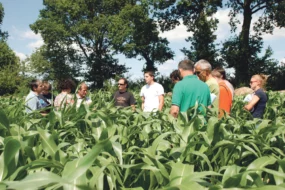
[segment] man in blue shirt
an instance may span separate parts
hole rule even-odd
[[[26,108],[26,112],[29,113],[34,112],[32,111],[40,109],[44,107],[45,107],[44,103],[41,98],[40,100],[39,94],[40,95],[42,91],[42,82],[39,80],[32,80],[30,83],[30,92],[27,96],[25,100],[26,104],[25,102]]]

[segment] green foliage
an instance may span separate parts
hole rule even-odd
[[[236,72],[236,76],[237,83],[244,83],[248,81],[252,74],[251,71],[258,67],[253,67],[256,65],[260,65],[263,70],[271,70],[272,66],[276,68],[276,61],[269,58],[271,53],[270,49],[266,50],[265,56],[260,58],[256,55],[261,52],[262,44],[262,37],[261,37],[263,33],[272,33],[274,29],[274,25],[279,25],[279,27],[284,27],[284,19],[280,18],[280,15],[284,15],[285,11],[285,6],[283,1],[277,0],[268,1],[266,0],[256,0],[250,1],[246,0],[242,1],[236,0],[231,1],[227,1],[226,5],[231,8],[229,16],[230,16],[230,24],[232,28],[232,31],[236,31],[238,22],[237,15],[242,12],[243,16],[242,29],[238,37],[236,37],[225,42],[224,49],[221,54],[224,55],[227,64],[231,65],[235,68]],[[252,23],[252,16],[259,12],[263,12],[256,23]],[[251,25],[253,25],[253,34],[250,34]],[[267,74],[273,74],[273,72]]]
[[[216,189],[235,188],[244,189],[251,188],[255,189],[278,188],[283,187],[285,178],[284,151],[285,142],[283,137],[285,127],[284,123],[285,115],[284,105],[285,95],[274,92],[268,92],[269,98],[263,120],[251,119],[249,112],[241,109],[243,106],[242,97],[236,97],[231,115],[226,115],[220,120],[212,115],[209,109],[207,116],[199,115],[197,111],[197,106],[188,110],[187,115],[180,114],[178,119],[169,116],[170,96],[165,98],[166,105],[163,112],[144,114],[137,105],[135,112],[130,108],[117,108],[112,105],[112,93],[107,91],[99,91],[90,95],[93,102],[90,106],[81,105],[77,110],[74,106],[58,111],[51,111],[45,118],[37,112],[27,115],[24,111],[24,98],[9,97],[0,99],[0,173],[1,187],[11,189],[139,189]],[[139,93],[135,93],[136,99]]]
[[[271,57],[273,53],[271,48],[269,47],[265,50],[264,55],[260,56],[263,46],[263,42],[261,38],[256,36],[252,36],[250,37],[248,54],[252,55],[248,59],[248,67],[247,71],[244,67],[244,64],[241,64],[241,60],[244,59],[244,55],[240,51],[242,47],[241,42],[239,37],[235,36],[235,37],[229,39],[225,41],[221,50],[221,54],[223,59],[227,62],[227,66],[235,68],[235,75],[240,77],[235,77],[233,83],[238,85],[243,83],[242,82],[246,84],[251,76],[262,73],[270,76],[274,76],[278,69],[278,61],[272,58]],[[271,89],[276,90],[275,84]],[[273,80],[271,84],[275,82],[273,82]],[[244,79],[247,78],[247,80]]]
[[[46,0],[44,3],[44,9],[40,11],[40,17],[35,23],[31,25],[31,29],[37,33],[41,33],[42,36],[46,44],[46,52],[45,57],[57,71],[56,78],[62,73],[66,74],[75,67],[76,71],[80,70],[85,72],[87,80],[92,83],[92,86],[100,88],[103,87],[103,81],[113,77],[117,74],[121,74],[127,71],[126,70],[125,66],[117,64],[117,60],[113,58],[111,41],[110,36],[112,36],[112,29],[118,13],[127,3],[126,1],[113,1],[107,0],[101,1],[89,0],[84,2],[80,0],[72,1],[60,1]],[[78,72],[72,72],[72,74],[79,74]],[[102,73],[104,73],[104,78],[102,77]]]
[[[116,22],[117,25],[115,25],[114,30],[122,31],[126,30],[122,28],[128,28],[128,32],[123,35],[118,35],[116,32],[112,39],[114,46],[117,51],[122,53],[128,58],[134,58],[139,57],[139,60],[144,60],[146,65],[143,70],[152,71],[157,71],[155,63],[162,64],[166,61],[173,58],[174,53],[168,46],[169,43],[166,38],[159,37],[158,27],[155,20],[150,18],[148,11],[148,6],[145,7],[144,4],[132,6],[128,5],[121,11],[119,15],[123,23],[119,22]]]
[[[1,48],[0,55],[0,69],[4,69],[2,68],[8,65],[14,65],[18,63],[19,62],[19,58],[17,57],[16,56],[12,49],[11,49],[5,41],[0,40],[0,50]]]
[[[210,20],[206,20],[208,19],[205,14],[201,13],[195,22],[196,24],[195,29],[192,29],[194,32],[193,36],[188,38],[186,41],[191,43],[190,51],[185,48],[181,50],[189,59],[195,62],[199,61],[201,59],[205,59],[210,62],[213,67],[214,68],[218,66],[221,66],[222,64],[218,59],[218,51],[215,46],[214,42],[216,39],[216,35],[213,34],[217,27],[218,20],[216,19],[211,18]]]
[[[155,9],[155,14],[158,18],[158,21],[162,30],[163,31],[172,29],[180,24],[180,20],[182,20],[184,25],[187,27],[187,31],[193,33],[193,36],[186,39],[186,41],[191,43],[190,48],[183,48],[181,51],[191,60],[195,62],[201,59],[205,59],[209,61],[214,67],[221,65],[221,63],[218,59],[218,51],[215,46],[214,41],[216,40],[216,36],[214,33],[217,27],[218,20],[212,17],[217,11],[218,7],[222,7],[222,1],[193,1],[177,0],[175,1],[167,1],[167,3],[162,1],[153,1]]]
[[[0,41],[2,41],[6,40],[8,36],[7,32],[3,32],[1,29],[2,22],[4,17],[4,8],[1,2],[0,3]]]

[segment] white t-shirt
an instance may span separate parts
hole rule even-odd
[[[76,107],[79,108],[83,101],[83,104],[88,105],[89,105],[93,102],[92,101],[89,97],[86,96],[85,98],[82,98],[77,94],[76,93],[77,101]]]
[[[164,95],[164,88],[158,83],[154,82],[152,85],[148,85],[148,84],[142,87],[140,94],[141,97],[144,97],[144,110],[142,111],[146,112],[157,111],[159,107],[159,97],[160,95]]]

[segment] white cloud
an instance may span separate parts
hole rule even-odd
[[[19,30],[17,27],[13,26],[12,29],[13,39],[17,39],[26,40],[24,39],[33,40],[38,40],[42,39],[40,34],[35,34],[32,30],[28,29],[24,30]]]
[[[185,59],[185,58],[183,54],[179,54],[181,55],[175,57],[173,60],[169,60],[162,64],[163,65],[158,65],[157,67],[159,72],[163,75],[164,75],[168,76],[172,71],[178,68],[178,64],[181,60]]]
[[[281,38],[285,39],[285,28],[275,28],[273,32],[273,34],[265,34],[263,37],[264,40],[275,40]]]
[[[181,24],[180,25],[175,27],[176,28],[170,31],[160,32],[159,36],[165,38],[167,38],[170,42],[172,41],[183,40],[189,37],[190,36],[192,36],[192,33],[188,32],[187,33],[187,29],[186,26],[182,24],[182,22],[180,22]]]
[[[38,40],[42,39],[40,34],[36,34],[32,31],[30,30],[26,30],[28,31],[23,32],[21,36],[22,37],[26,39],[33,39]]]
[[[37,40],[36,42],[32,42],[27,45],[27,47],[31,48],[32,49],[38,48],[42,46],[44,43],[42,39]]]
[[[278,62],[282,63],[281,62],[285,63],[285,58],[282,59]]]
[[[23,53],[15,51],[14,52],[16,55],[17,56],[21,59],[19,60],[23,60],[27,58],[27,56]]]

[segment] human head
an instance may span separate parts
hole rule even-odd
[[[180,75],[179,70],[174,70],[170,75],[170,79],[172,80],[172,84],[173,82],[174,84],[180,81],[181,79]]]
[[[39,80],[35,79],[31,81],[29,85],[31,90],[37,94],[40,94],[42,91],[42,82]]]
[[[191,74],[193,74],[194,70],[194,62],[190,61],[192,60],[185,59],[185,60],[180,61],[178,65],[178,69],[181,77],[183,78],[185,76]]]
[[[72,90],[73,88],[74,90],[75,85],[74,81],[71,79],[66,79],[62,80],[59,84],[59,88],[61,91],[62,92],[66,92],[70,93]]]
[[[50,92],[52,88],[51,84],[47,81],[43,81],[42,84],[43,85],[42,94],[46,95]]]
[[[126,78],[120,78],[118,81],[118,88],[120,92],[125,92],[127,90],[128,86],[128,82]]]
[[[222,77],[223,80],[226,80],[226,73],[225,69],[221,67],[218,67],[213,70],[214,71],[219,72]]]
[[[199,78],[201,80],[205,82],[207,81],[211,73],[212,68],[210,63],[206,60],[203,59],[199,60],[199,61],[195,63],[195,73]]]
[[[154,72],[152,71],[145,71],[144,74],[144,78],[146,83],[150,85],[151,84],[154,82]]]
[[[250,84],[251,89],[254,90],[254,91],[260,89],[258,88],[263,88],[264,90],[264,86],[265,87],[268,76],[261,74],[257,74],[255,75],[254,75],[251,77]]]
[[[88,92],[88,85],[87,87],[86,82],[85,84],[84,82],[80,84],[78,89],[77,93],[80,98],[85,98]]]
[[[219,82],[223,80],[223,77],[221,73],[219,72],[217,71],[219,70],[214,69],[211,73],[212,76]]]

